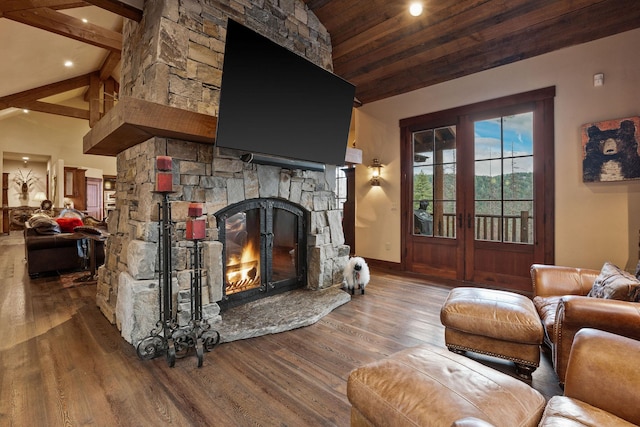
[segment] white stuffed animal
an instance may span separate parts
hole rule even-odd
[[[346,284],[345,288],[353,295],[356,287],[360,288],[362,295],[365,291],[365,286],[370,282],[370,273],[369,268],[365,260],[360,257],[351,257],[344,268],[343,273]]]

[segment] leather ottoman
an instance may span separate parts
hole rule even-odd
[[[352,406],[351,415],[351,426],[439,426],[464,425],[463,419],[479,420],[474,425],[481,425],[484,421],[496,426],[514,427],[537,426],[545,406],[545,398],[537,391],[518,379],[498,372],[478,362],[442,348],[424,345],[399,352],[386,358],[363,366],[352,371],[348,378],[347,395]]]
[[[532,301],[525,296],[510,292],[481,288],[462,287],[451,290],[441,310],[441,321],[445,328],[445,342],[450,351],[461,353],[470,351],[510,360],[515,363],[518,375],[523,379],[531,380],[531,375],[540,364],[540,348],[544,333],[542,324]]]

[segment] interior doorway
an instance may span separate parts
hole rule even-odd
[[[102,185],[102,179],[96,178],[92,178],[86,177],[86,210],[87,214],[99,220],[103,220],[103,208]]]

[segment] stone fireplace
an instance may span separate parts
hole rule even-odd
[[[215,214],[219,232],[219,240],[223,245],[222,255],[223,263],[223,298],[219,305],[223,308],[231,307],[250,301],[301,287],[306,284],[306,232],[308,220],[308,211],[301,206],[289,201],[276,198],[259,198],[246,200],[224,208]]]
[[[147,336],[158,320],[158,221],[160,196],[155,192],[155,158],[160,155],[172,157],[173,191],[170,195],[172,230],[172,279],[176,315],[179,323],[186,324],[190,317],[190,281],[189,250],[192,243],[185,239],[188,205],[193,202],[203,203],[207,222],[207,236],[203,243],[203,315],[214,327],[225,322],[225,309],[259,298],[298,288],[319,291],[335,288],[342,280],[342,270],[348,259],[349,247],[345,245],[341,221],[334,194],[335,168],[330,166],[323,171],[255,164],[241,159],[245,153],[217,148],[212,143],[167,136],[152,136],[117,153],[116,209],[110,215],[105,265],[99,269],[97,303],[104,315],[119,327],[124,338],[134,345]],[[120,95],[212,116],[217,115],[226,19],[231,17],[326,68],[331,69],[331,44],[326,31],[301,0],[225,0],[165,0],[146,3],[142,23],[125,22]],[[239,243],[252,242],[260,248],[259,255],[247,262],[231,262]],[[233,276],[247,266],[244,278]]]

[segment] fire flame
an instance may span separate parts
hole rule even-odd
[[[250,241],[244,245],[240,256],[230,256],[227,265],[227,275],[226,293],[229,294],[250,288],[259,286],[260,282],[260,252],[255,247],[254,242]]]

